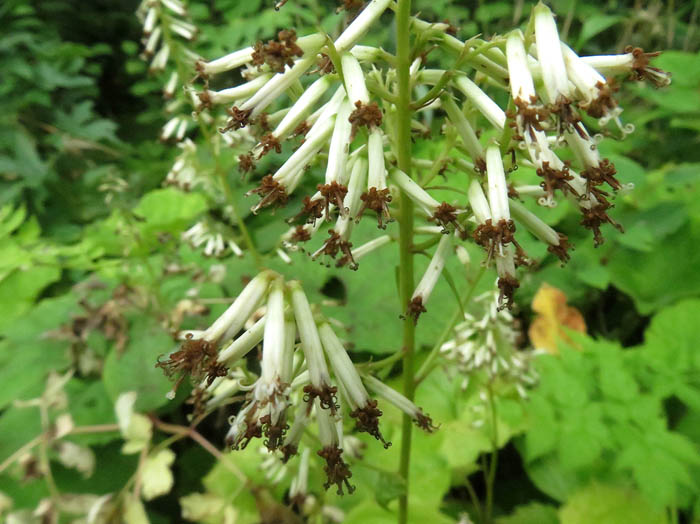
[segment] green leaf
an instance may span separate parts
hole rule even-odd
[[[104,386],[114,403],[121,393],[131,391],[137,392],[136,411],[144,412],[152,410],[167,403],[166,393],[171,389],[172,383],[164,374],[162,370],[155,367],[158,357],[168,353],[175,347],[175,343],[171,339],[154,320],[145,317],[132,319],[132,325],[129,331],[129,343],[122,353],[114,347],[105,360],[103,374]]]
[[[619,524],[624,523],[647,524],[664,524],[666,520],[664,512],[654,508],[642,497],[636,492],[629,488],[597,484],[592,484],[572,495],[559,511],[559,516],[562,524]]]
[[[535,502],[516,507],[515,511],[511,515],[504,517],[500,517],[496,519],[496,524],[559,524],[559,520],[557,514],[557,509],[553,506]]]
[[[624,19],[624,17],[619,15],[614,15],[597,14],[585,18],[581,29],[576,47],[580,48],[593,37],[618,23]]]

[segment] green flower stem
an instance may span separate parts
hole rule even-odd
[[[411,0],[399,0],[396,15],[397,68],[398,72],[398,88],[396,142],[398,168],[409,176],[411,175],[411,115],[410,56],[411,52],[409,39]],[[402,190],[400,195],[399,232],[400,263],[399,268],[399,290],[401,307],[405,312],[414,289],[413,239],[414,229],[414,216],[413,203]],[[412,431],[412,419],[407,415],[403,416],[399,472],[405,483],[405,492],[399,497],[398,520],[399,524],[406,524],[408,515],[409,475]],[[415,386],[414,381],[414,355],[415,325],[410,315],[405,315],[403,322],[402,350],[403,354],[404,394],[408,399],[413,399]]]

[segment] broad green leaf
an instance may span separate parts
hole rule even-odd
[[[614,524],[628,523],[643,524],[662,524],[666,522],[665,513],[649,505],[647,501],[636,492],[629,488],[597,484],[591,484],[571,496],[559,511],[561,524]]]
[[[559,524],[559,519],[557,515],[557,509],[553,506],[535,502],[516,507],[513,513],[505,517],[500,517],[496,519],[496,524]]]

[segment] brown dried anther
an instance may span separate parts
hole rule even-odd
[[[305,136],[308,132],[310,129],[308,122],[304,120],[296,127],[291,136],[293,137],[300,136]]]
[[[592,117],[597,118],[601,118],[617,107],[617,102],[614,97],[614,93],[620,89],[616,84],[613,78],[608,81],[606,82],[599,81],[595,86],[598,90],[598,97],[591,101],[579,103],[579,107],[587,112]]]
[[[456,36],[458,31],[458,28],[451,23],[448,19],[444,19],[442,23],[446,24],[448,26],[445,30],[446,33],[452,36]]]
[[[547,122],[550,116],[550,110],[538,103],[537,97],[532,95],[529,101],[518,98],[514,99],[514,103],[516,107],[516,112],[507,111],[507,115],[511,120],[508,125],[515,130],[515,140],[521,140],[524,138],[519,134],[522,132],[527,132],[532,140],[536,140],[535,132],[544,130],[542,124]]]
[[[271,416],[268,414],[260,418],[260,422],[262,426],[262,430],[265,437],[264,444],[271,452],[283,446],[284,437],[289,427],[289,425],[285,423],[283,419],[276,424],[271,424]]]
[[[355,104],[356,109],[351,113],[348,120],[352,125],[351,137],[354,137],[359,127],[364,127],[371,128],[375,126],[381,126],[383,115],[381,110],[376,102],[371,102],[368,104],[364,104],[360,101],[356,101]]]
[[[551,167],[549,162],[542,162],[542,166],[536,170],[537,175],[544,179],[540,185],[542,186],[549,197],[553,196],[555,190],[559,189],[565,194],[569,192],[578,197],[578,194],[569,183],[569,182],[575,178],[570,174],[567,162],[562,169],[558,170]]]
[[[385,441],[379,429],[378,418],[382,415],[382,411],[377,408],[377,400],[368,400],[364,407],[356,409],[350,413],[350,416],[356,420],[356,429],[361,432],[366,432],[371,435],[376,439],[383,443],[385,450],[391,446],[391,442]]]
[[[262,137],[260,141],[261,151],[258,156],[258,160],[273,150],[277,153],[281,153],[282,148],[280,142],[273,134],[269,133]]]
[[[436,209],[433,215],[427,220],[436,222],[443,227],[443,233],[448,233],[449,231],[448,226],[453,225],[457,230],[462,230],[462,227],[457,220],[457,215],[455,207],[443,201]]]
[[[330,205],[331,203],[335,204],[341,214],[344,215],[349,211],[343,206],[343,201],[348,191],[347,186],[340,184],[334,181],[329,184],[324,185],[318,184],[317,189],[324,198],[324,207],[326,219],[330,219]]]
[[[297,225],[294,232],[289,240],[294,243],[306,242],[306,241],[310,240],[311,236],[305,227],[301,225]]]
[[[515,290],[520,286],[519,281],[514,276],[506,275],[499,278],[497,284],[500,291],[498,300],[502,305],[504,299],[506,300],[505,304],[499,307],[500,310],[506,307],[510,309],[513,305],[513,298]]]
[[[433,424],[431,417],[425,414],[420,410],[416,415],[414,421],[417,426],[427,432],[431,433],[439,428]]]
[[[334,484],[337,486],[337,493],[343,496],[343,487],[345,486],[349,494],[355,491],[355,487],[349,483],[349,478],[351,478],[352,474],[347,464],[343,461],[342,456],[343,450],[335,446],[333,447],[325,447],[316,453],[326,461],[324,468],[327,478],[324,488],[327,489]]]
[[[254,51],[252,55],[252,64],[257,65],[259,70],[263,64],[267,64],[272,71],[279,73],[284,72],[285,66],[293,67],[294,63],[294,57],[299,57],[303,56],[303,50],[296,43],[297,38],[295,30],[283,30],[278,33],[278,41],[270,40],[265,45],[261,40],[255,44]]]
[[[239,155],[238,160],[239,161],[238,168],[239,172],[244,173],[252,172],[255,168],[255,163],[252,154],[248,153],[249,154],[243,154]]]
[[[319,389],[308,383],[303,389],[304,395],[304,400],[308,405],[308,409],[310,410],[313,404],[313,399],[318,398],[322,409],[329,409],[334,416],[339,406],[337,403],[337,387],[325,384]]]
[[[245,449],[247,446],[253,439],[262,437],[262,426],[251,417],[246,419],[246,431],[236,439],[230,436],[226,438],[226,445],[230,446],[233,450]],[[251,413],[252,414],[256,413],[254,409]]]
[[[568,240],[567,236],[561,233],[558,233],[559,239],[559,244],[556,246],[550,244],[547,251],[555,255],[565,264],[570,258],[568,251],[573,248],[572,247]]]
[[[358,264],[355,262],[351,251],[352,243],[344,240],[342,238],[334,229],[328,229],[329,237],[318,251],[315,252],[313,258],[316,258],[318,255],[323,254],[335,259],[339,252],[343,253],[343,256],[336,262],[336,267],[341,267],[345,265],[349,265],[350,269],[355,270],[358,268]]]
[[[308,196],[304,196],[302,203],[302,210],[289,221],[293,222],[302,217],[306,217],[305,223],[313,224],[318,219],[322,217],[324,212],[324,199],[313,199]]]
[[[420,315],[427,311],[422,302],[422,296],[415,296],[409,303],[407,307],[407,315],[414,320],[414,324],[416,324]]]
[[[526,258],[524,252],[515,239],[514,235],[516,228],[513,220],[500,219],[494,226],[492,219],[487,219],[483,224],[479,224],[472,234],[476,243],[486,249],[488,261],[492,258],[498,246],[503,246],[512,243],[516,248],[516,253],[522,256],[520,258]]]
[[[624,231],[621,225],[616,222],[608,215],[607,211],[612,205],[608,202],[597,197],[599,202],[588,209],[581,207],[582,215],[581,225],[592,231],[594,235],[594,245],[597,247],[604,243],[604,239],[599,227],[605,223],[610,224],[621,232]]]
[[[622,187],[620,183],[615,177],[617,172],[615,166],[610,160],[606,158],[599,162],[598,167],[590,167],[580,173],[582,177],[586,179],[588,187],[588,191],[591,191],[591,187],[600,185],[606,183],[615,190],[619,190]]]
[[[260,186],[246,193],[246,197],[252,194],[257,194],[261,196],[261,199],[255,207],[254,205],[253,212],[255,213],[262,208],[270,206],[281,207],[287,204],[288,196],[285,187],[274,179],[272,175],[266,175],[262,180]]]
[[[392,221],[388,208],[388,204],[392,199],[388,188],[382,189],[377,189],[376,187],[372,187],[360,197],[362,204],[359,210],[356,219],[356,223],[361,218],[365,209],[374,210],[377,215],[379,229],[385,229],[388,222]]]
[[[656,88],[667,86],[670,82],[670,73],[650,65],[650,59],[659,56],[661,52],[655,52],[645,53],[643,49],[638,47],[627,46],[624,50],[625,53],[631,53],[634,59],[630,78],[637,81],[646,80],[653,84]]]
[[[180,349],[170,354],[168,359],[163,361],[159,359],[155,366],[162,369],[168,378],[180,374],[173,388],[175,392],[186,376],[190,376],[194,381],[199,381],[206,377],[207,385],[211,385],[216,377],[225,376],[229,369],[217,361],[217,351],[215,346],[212,342],[202,339],[193,339],[192,335],[188,334]]]
[[[548,109],[554,114],[558,116],[559,135],[563,130],[570,131],[575,131],[580,137],[585,139],[587,138],[587,134],[581,123],[581,118],[573,107],[572,102],[566,97],[560,95],[554,104],[551,104]]]
[[[228,113],[230,117],[225,127],[219,130],[223,133],[230,130],[234,130],[241,129],[247,126],[249,123],[250,116],[252,112],[252,109],[245,110],[241,110],[234,106],[231,108],[227,109],[227,114]]]
[[[283,463],[287,463],[290,458],[298,454],[298,446],[294,444],[289,444],[281,446],[279,449],[282,453],[281,459]]]
[[[331,74],[335,73],[335,67],[330,56],[324,53],[321,53],[319,60],[317,64],[317,69],[313,71],[314,73],[325,74]]]

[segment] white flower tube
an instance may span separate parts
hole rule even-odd
[[[353,250],[353,255],[356,261],[362,257],[383,246],[391,242],[392,238],[388,235],[383,235],[361,245]]]
[[[508,190],[501,153],[497,146],[489,146],[486,151],[486,160],[488,183],[488,187],[489,203],[494,222],[502,220],[510,221],[510,215],[508,202]]]
[[[275,138],[282,140],[292,133],[310,112],[312,108],[325,93],[331,85],[333,80],[330,76],[326,75],[312,83],[292,106],[288,113],[284,117],[272,133]]]
[[[254,51],[254,47],[249,47],[233,52],[222,57],[209,62],[198,62],[198,70],[205,75],[213,75],[228,71],[242,66],[252,61],[252,55]]]
[[[506,122],[506,116],[504,111],[482,90],[466,76],[463,75],[458,77],[453,81],[455,85],[484,116],[491,124],[499,130],[503,130]]]
[[[272,74],[268,73],[264,73],[252,80],[238,86],[217,91],[206,90],[198,93],[199,97],[203,104],[207,103],[216,105],[221,104],[229,104],[250,97],[260,90],[271,78]]]
[[[468,199],[473,212],[476,219],[479,224],[483,224],[488,220],[492,218],[490,207],[479,181],[475,179],[472,181],[468,190]]]
[[[345,53],[341,58],[341,64],[346,91],[349,99],[355,106],[358,102],[364,105],[369,104],[369,93],[366,86],[363,72],[358,59],[349,53]]]
[[[344,31],[334,43],[334,47],[339,54],[350,50],[359,39],[362,38],[372,24],[380,17],[390,4],[392,0],[372,0]]]
[[[452,243],[452,235],[442,235],[435,252],[424,274],[414,292],[412,296],[412,301],[420,296],[422,305],[426,304],[444,268]]]
[[[457,130],[461,138],[463,143],[475,164],[484,161],[484,150],[474,130],[461,109],[457,105],[450,96],[443,96],[441,99],[442,106],[447,113],[448,117]]]
[[[524,47],[523,36],[521,30],[515,30],[508,34],[506,42],[506,52],[511,93],[513,99],[519,99],[529,104],[536,95],[534,84],[530,70],[528,66],[527,55]]]
[[[426,215],[431,216],[438,207],[440,203],[432,197],[419,185],[401,170],[394,168],[391,172],[392,179],[396,184],[410,199],[414,201],[418,206]]]
[[[389,402],[411,417],[418,426],[427,431],[431,432],[435,429],[429,416],[423,413],[423,411],[410,400],[401,394],[374,377],[369,375],[363,375],[363,380],[369,389],[372,390],[375,394]]]
[[[329,184],[333,182],[342,182],[345,178],[345,172],[347,165],[350,143],[352,124],[348,121],[353,109],[350,101],[346,99],[341,104],[335,122],[329,148],[327,166],[325,176],[325,184]]]
[[[308,53],[294,64],[294,66],[282,73],[278,73],[262,88],[239,108],[242,111],[252,110],[251,117],[255,117],[265,109],[281,94],[302,76],[316,61],[316,53],[321,47],[326,39],[321,35],[313,35],[316,39],[315,45],[311,46]]]
[[[533,8],[536,43],[537,57],[541,67],[542,77],[550,104],[556,104],[561,96],[570,100],[569,81],[561,47],[561,43],[553,14],[547,6],[541,2]]]
[[[381,190],[386,188],[386,172],[384,156],[383,134],[379,127],[375,127],[370,130],[368,141],[368,150],[369,168],[367,184],[369,189],[373,187]]]
[[[306,296],[298,281],[293,281],[288,283],[291,291],[292,303],[301,345],[307,364],[311,384],[311,388],[304,391],[309,395],[309,399],[316,397],[320,398],[322,407],[335,412],[335,403],[334,392],[330,386],[330,376],[325,359],[319,334],[313,315]]]
[[[273,384],[279,376],[279,372],[284,366],[283,360],[285,346],[284,294],[282,277],[275,279],[270,285],[265,316],[263,347],[263,357],[261,369],[261,380],[268,383]]]
[[[232,364],[244,357],[251,350],[260,343],[263,339],[265,321],[265,317],[262,317],[249,329],[230,343],[226,348],[219,352],[218,357],[218,361],[222,363]]]
[[[274,274],[266,271],[259,274],[251,280],[238,296],[230,307],[204,332],[203,339],[213,342],[231,337],[237,333],[252,314],[258,306],[260,301],[267,291],[270,280]]]
[[[318,329],[321,341],[337,381],[342,383],[345,391],[347,395],[346,400],[352,410],[365,407],[369,399],[367,392],[355,367],[342,344],[331,327],[327,322],[322,322]]]

